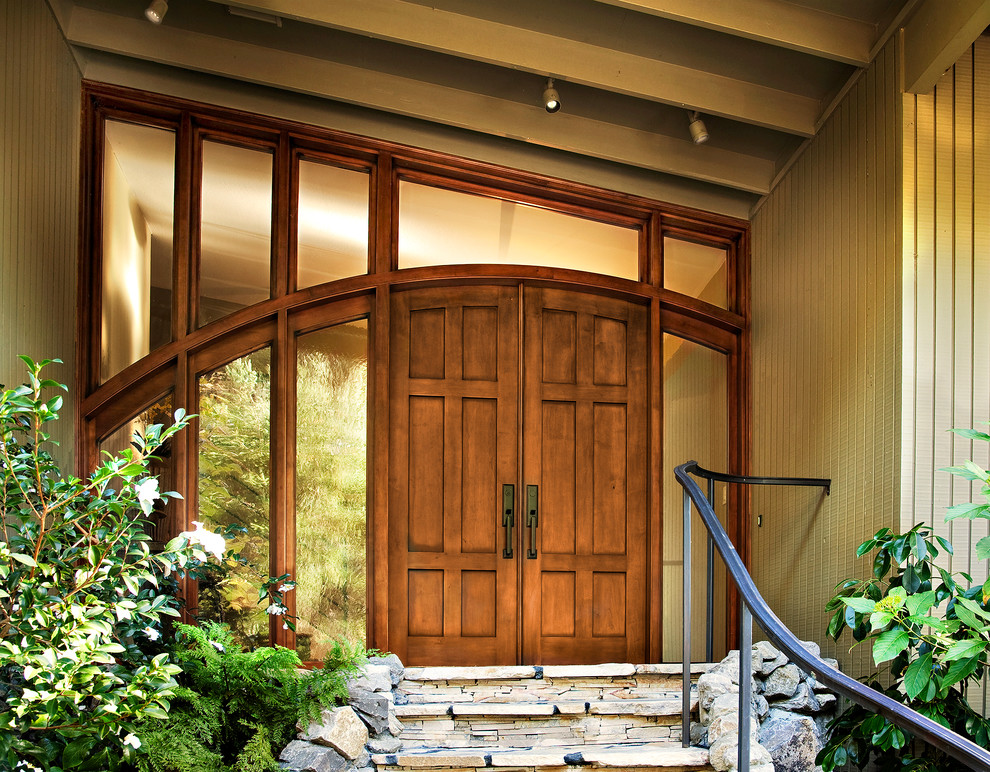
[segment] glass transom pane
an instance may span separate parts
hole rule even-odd
[[[728,308],[727,252],[724,248],[709,246],[670,237],[664,237],[663,242],[664,288],[713,304],[722,308]]]
[[[446,190],[404,181],[399,185],[399,222],[398,265],[399,269],[433,265],[468,264],[507,264],[558,267],[587,271],[635,280],[639,279],[639,229],[607,224],[537,207],[494,198]]]

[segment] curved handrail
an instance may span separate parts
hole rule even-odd
[[[770,640],[794,662],[829,688],[865,708],[880,714],[918,738],[938,748],[973,770],[990,772],[990,753],[966,738],[830,666],[807,650],[774,613],[761,595],[709,502],[690,474],[709,479],[725,479],[725,475],[704,470],[693,460],[675,467],[674,475],[691,499],[723,560],[728,574],[739,591],[741,598]],[[761,480],[786,478],[758,478],[736,477],[731,482],[757,484]],[[819,480],[823,487],[829,481]]]

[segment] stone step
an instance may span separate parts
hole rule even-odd
[[[639,698],[648,699],[664,693],[679,693],[681,686],[680,664],[653,664],[639,665],[612,663],[601,665],[577,666],[433,667],[407,668],[395,698],[400,703],[443,703],[539,701],[581,701],[590,702]],[[694,681],[710,668],[710,664],[692,664],[692,677]]]
[[[679,741],[681,736],[680,718],[681,702],[678,695],[670,695],[664,699],[647,700],[639,699],[588,702],[566,701],[546,702],[428,703],[395,705],[395,713],[404,727],[400,737],[406,747],[452,748],[478,746],[494,746],[518,748],[592,744],[596,743],[619,744],[672,741]],[[696,710],[697,698],[692,698],[692,710]]]
[[[511,768],[516,771],[541,772],[551,770],[587,768],[660,769],[670,772],[687,772],[697,770],[711,770],[708,761],[708,751],[700,748],[683,748],[674,743],[646,743],[635,745],[562,746],[553,748],[521,749],[464,748],[445,750],[426,749],[420,750],[404,750],[394,754],[373,755],[372,760],[378,769],[394,772],[433,770],[490,770],[494,768]]]

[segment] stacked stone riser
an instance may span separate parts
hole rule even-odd
[[[665,716],[596,715],[589,712],[597,706],[587,703],[581,704],[581,715],[559,713],[545,718],[494,716],[427,718],[401,715],[402,706],[397,706],[397,712],[404,726],[401,740],[416,745],[433,745],[447,748],[488,746],[515,747],[538,747],[560,745],[580,745],[592,743],[636,743],[680,740],[680,703],[671,699]]]

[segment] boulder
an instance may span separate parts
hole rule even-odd
[[[816,695],[812,692],[807,683],[800,683],[797,688],[793,696],[789,699],[782,701],[772,702],[770,707],[799,713],[816,713],[821,712],[822,706]]]
[[[699,712],[702,722],[707,724],[707,714],[716,698],[727,693],[738,693],[738,688],[726,674],[709,672],[702,675],[698,680]]]
[[[295,740],[289,743],[280,755],[281,768],[295,772],[343,772],[348,765],[347,760],[333,749],[328,747],[323,747],[299,740]]]
[[[397,686],[401,681],[404,675],[404,667],[399,657],[394,654],[390,653],[375,660],[380,663],[388,666],[390,674],[390,678],[392,686]]]
[[[796,664],[787,664],[782,667],[776,668],[765,681],[763,695],[769,701],[776,697],[792,698],[801,682],[801,672]]]
[[[345,706],[330,711],[322,710],[320,721],[311,723],[300,736],[300,740],[305,740],[319,745],[331,747],[350,761],[356,759],[364,753],[369,736],[367,728],[351,707]]]
[[[377,660],[370,660],[363,667],[359,676],[351,680],[348,685],[349,689],[359,690],[371,692],[392,692],[392,678],[390,666]]]
[[[753,668],[755,674],[762,675],[768,675],[778,668],[788,664],[788,657],[777,649],[767,641],[759,641],[753,645],[754,656],[753,661],[754,665]],[[757,665],[757,660],[758,656],[760,661],[760,665]]]
[[[391,701],[386,695],[374,693],[351,685],[349,689],[350,705],[373,733],[377,735],[388,731]]]
[[[776,772],[808,772],[821,769],[813,762],[823,746],[819,730],[813,718],[774,709],[761,728],[759,734],[760,744],[768,750],[772,758]]]
[[[738,769],[738,736],[732,732],[724,735],[711,745],[709,752],[709,765],[718,772],[725,772]],[[750,772],[774,772],[773,759],[767,749],[757,742],[752,742],[750,748]]]

